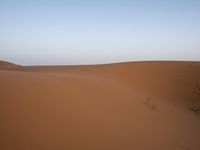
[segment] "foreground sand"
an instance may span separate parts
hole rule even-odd
[[[18,66],[5,62],[0,62],[0,150],[200,150],[200,62],[147,62],[125,63],[105,65],[83,66],[56,66],[26,67]]]

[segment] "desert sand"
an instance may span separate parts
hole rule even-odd
[[[67,66],[21,66],[2,61],[0,63],[0,150],[200,150],[200,62],[173,62],[168,61],[116,63],[117,64],[97,65]]]

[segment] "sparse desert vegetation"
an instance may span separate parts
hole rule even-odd
[[[146,97],[143,101],[144,104],[150,108],[154,110],[158,109],[157,108],[157,106],[152,102],[150,97]]]

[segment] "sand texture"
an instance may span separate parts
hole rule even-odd
[[[122,63],[103,65],[63,66],[21,66],[6,62],[0,60],[0,150],[200,150],[200,62],[138,62]]]

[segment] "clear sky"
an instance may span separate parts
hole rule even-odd
[[[200,0],[110,0],[0,0],[0,59],[5,60],[24,65],[71,64],[111,63],[112,62],[127,61],[150,60],[195,60],[200,61]]]

